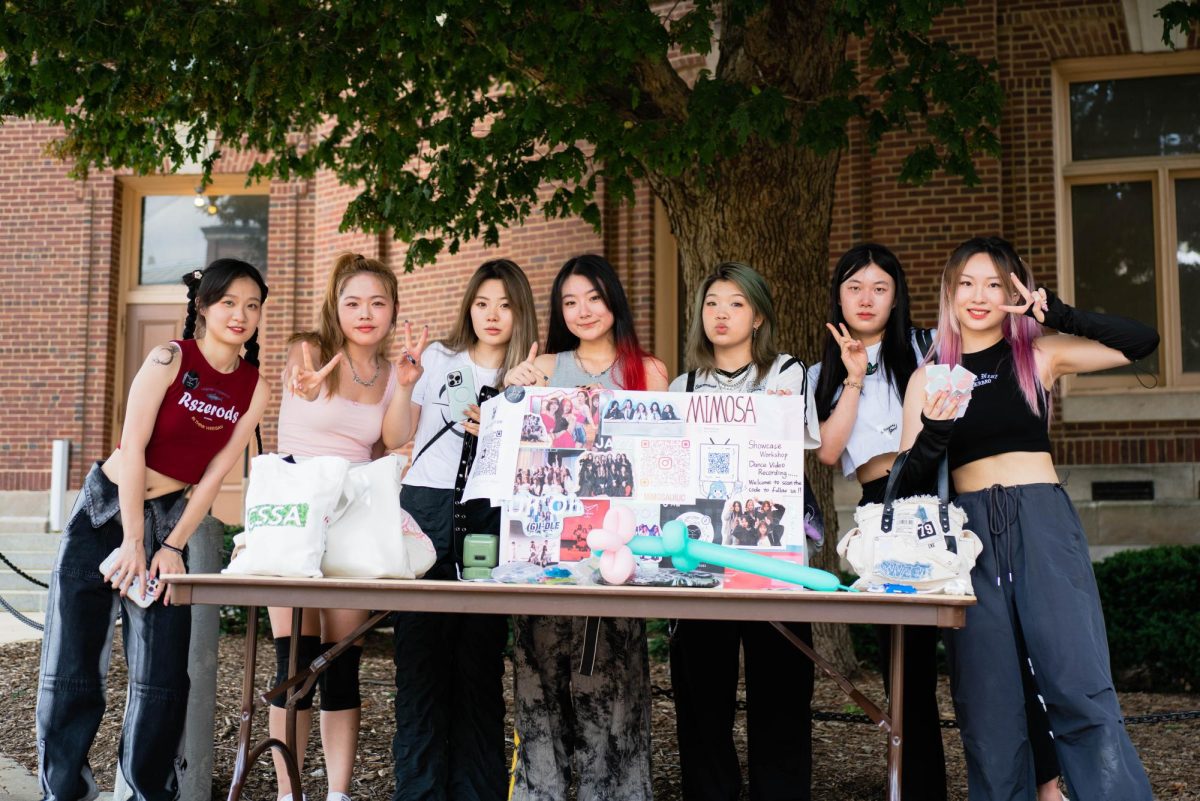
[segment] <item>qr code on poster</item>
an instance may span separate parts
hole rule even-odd
[[[638,450],[639,468],[637,473],[639,485],[648,490],[660,492],[664,491],[685,494],[690,483],[691,444],[689,440],[661,439],[645,439],[640,441],[640,446]]]
[[[473,474],[480,477],[497,475],[502,433],[498,430],[481,438],[473,468]]]
[[[738,446],[729,444],[701,444],[701,481],[736,481],[738,477]]]

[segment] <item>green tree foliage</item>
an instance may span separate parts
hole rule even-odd
[[[597,188],[618,199],[631,198],[636,180],[653,174],[668,180],[688,173],[701,185],[731,157],[757,148],[796,147],[834,153],[846,143],[848,121],[862,118],[871,146],[893,129],[915,130],[920,141],[903,166],[902,178],[920,182],[939,169],[975,181],[974,157],[995,154],[1002,99],[995,66],[930,36],[934,21],[955,0],[838,0],[831,2],[697,1],[667,20],[670,4],[617,0],[596,2],[430,0],[426,2],[317,0],[148,3],[137,0],[86,0],[67,6],[46,0],[11,0],[0,22],[0,113],[61,123],[67,131],[58,152],[81,174],[96,166],[155,173],[193,159],[210,169],[224,147],[250,148],[265,154],[252,176],[286,179],[327,169],[361,190],[343,224],[370,231],[389,229],[409,244],[407,267],[428,262],[474,237],[495,245],[502,227],[521,221],[539,207],[550,216],[578,215],[598,226]],[[842,59],[830,69],[808,58],[815,44],[844,42],[849,34],[867,42],[863,63]],[[671,52],[708,56],[715,65],[688,83],[670,65]]]

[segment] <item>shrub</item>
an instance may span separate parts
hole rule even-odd
[[[1124,551],[1097,563],[1094,568],[1105,616],[1114,679],[1121,690],[1177,690],[1194,691],[1200,688],[1200,546],[1161,546],[1140,550]]]

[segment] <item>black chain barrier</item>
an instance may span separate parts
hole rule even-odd
[[[48,584],[40,581],[23,571],[14,564],[0,551],[0,560],[19,576],[36,585],[43,588],[48,588]]]
[[[1200,710],[1128,716],[1123,719],[1124,725],[1150,724],[1200,719]],[[812,721],[852,723],[878,725],[866,715],[853,713],[833,712],[814,710],[811,714]],[[673,699],[673,691],[656,685],[652,685],[652,694],[661,697]],[[940,719],[940,727],[946,729],[957,729],[956,719]],[[737,699],[737,709],[744,711],[747,705],[743,699]]]
[[[0,605],[18,620],[28,626],[38,631],[44,631],[44,625],[40,624],[26,616],[16,609],[2,596],[0,596]]]
[[[15,618],[26,625],[38,631],[44,631],[44,626],[38,623],[20,612],[2,596],[0,596],[0,605]],[[0,560],[16,574],[39,587],[48,588],[48,584],[40,581],[23,571],[10,561],[1,551]]]

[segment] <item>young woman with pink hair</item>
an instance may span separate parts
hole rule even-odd
[[[978,604],[967,611],[967,626],[945,634],[956,711],[967,760],[971,801],[1035,799],[1037,790],[1027,731],[1022,674],[1028,665],[1050,721],[1058,757],[1072,797],[1098,801],[1148,801],[1153,797],[1146,774],[1125,730],[1111,675],[1105,627],[1084,531],[1054,468],[1048,431],[1051,387],[1060,376],[1118,368],[1151,354],[1159,344],[1157,332],[1137,321],[1073,309],[1047,290],[1034,288],[1032,273],[1007,241],[993,237],[968,239],[953,252],[943,272],[938,328],[933,351],[939,364],[961,365],[976,375],[967,408],[960,418],[957,400],[944,390],[927,397],[925,366],[914,371],[905,396],[902,448],[911,449],[902,484],[923,483],[946,454],[960,505],[984,545],[971,575]],[[1043,326],[1065,335],[1044,335]]]

